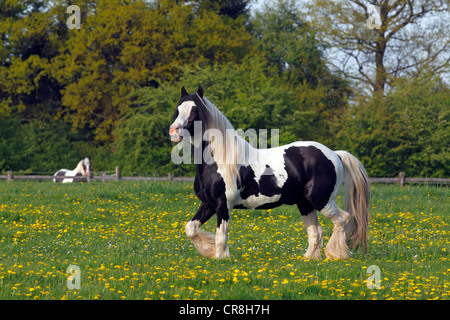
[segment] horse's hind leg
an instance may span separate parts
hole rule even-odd
[[[302,215],[302,220],[306,228],[308,235],[308,240],[309,244],[306,254],[305,252],[305,257],[312,259],[321,259],[321,255],[320,251],[322,246],[323,240],[323,232],[321,227],[317,216],[317,212],[314,210],[307,215]]]
[[[339,208],[334,200],[331,200],[320,212],[330,219],[334,224],[334,228],[333,233],[325,249],[325,254],[328,258],[333,259],[347,259],[351,257],[351,253],[346,242],[346,235],[347,227],[351,219],[349,213]]]

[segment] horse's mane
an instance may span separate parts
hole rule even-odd
[[[246,147],[247,143],[235,130],[229,121],[215,105],[207,99],[203,97],[204,105],[209,115],[204,128],[205,132],[205,140],[210,141],[210,147],[215,161],[218,167],[218,170],[222,175],[226,185],[232,186],[236,182],[236,178],[240,179],[239,174],[239,164],[244,162],[239,157],[246,153],[242,152]],[[217,139],[217,130],[219,131],[223,139]]]
[[[90,165],[90,159],[86,157],[79,161],[80,162],[76,165],[78,166],[72,171],[74,171],[78,172],[83,173],[83,170],[85,174],[85,170],[83,168],[83,164],[89,163]]]

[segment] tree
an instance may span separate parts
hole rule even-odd
[[[450,86],[441,80],[443,79],[431,73],[425,73],[417,77],[410,79],[401,80],[397,85],[397,89],[389,98],[389,102],[396,111],[399,124],[403,127],[403,131],[406,132],[407,144],[410,148],[410,152],[404,164],[406,173],[410,176],[414,175],[420,177],[450,177]]]
[[[294,1],[279,0],[275,6],[270,6],[266,3],[262,10],[255,12],[254,16],[251,20],[251,25],[252,33],[256,40],[256,45],[265,56],[269,63],[281,75],[285,76],[288,81],[292,81],[298,84],[304,81],[311,85],[317,85],[319,79],[323,74],[324,68],[322,52],[323,47],[316,39],[314,34],[307,24],[300,18],[299,11],[296,6]]]
[[[43,172],[55,172],[61,168],[73,169],[81,158],[91,154],[84,153],[84,144],[89,140],[90,136],[82,133],[73,133],[70,129],[70,125],[54,120],[49,122],[31,121],[22,124],[18,116],[14,115],[6,118],[0,116],[0,172],[10,170],[16,171]]]
[[[238,21],[227,19],[213,12],[203,12],[197,16],[194,11],[194,4],[190,1],[181,1],[177,2],[166,0],[150,3],[139,1],[124,3],[118,0],[104,0],[86,8],[90,12],[83,21],[81,29],[71,31],[62,53],[53,62],[53,74],[64,87],[61,91],[64,110],[59,114],[67,121],[71,121],[76,128],[88,128],[93,130],[96,141],[100,144],[109,144],[115,141],[114,128],[130,106],[129,96],[137,88],[147,86],[156,87],[162,83],[176,81],[180,75],[180,66],[198,63],[224,63],[230,61],[239,61],[247,54],[250,37],[245,28]]]
[[[170,161],[171,157],[171,151],[174,146],[169,137],[168,130],[172,116],[179,98],[179,90],[163,85],[157,88],[149,87],[137,90],[132,95],[132,107],[125,116],[121,118],[115,131],[118,138],[116,142],[113,144],[116,151],[114,155],[123,172],[141,173],[147,173],[155,175],[166,174],[170,171],[176,175],[184,175],[188,172],[193,173],[195,169],[185,166],[176,166]]]
[[[344,116],[342,120],[343,125],[338,134],[338,144],[340,149],[347,150],[356,156],[362,162],[366,169],[369,176],[376,177],[384,177],[397,176],[399,172],[405,170],[404,164],[408,156],[411,152],[411,147],[407,142],[407,134],[400,125],[396,121],[397,116],[389,103],[377,97],[369,97],[360,95],[355,98],[355,104]]]
[[[251,0],[219,0],[221,1],[213,0],[197,0],[198,4],[198,11],[202,11],[205,10],[209,12],[213,11],[217,13],[222,16],[227,16],[233,19],[244,16],[248,16],[248,6]]]
[[[351,92],[346,81],[338,75],[331,72],[325,64],[324,53],[324,46],[316,37],[315,33],[307,22],[302,19],[300,10],[294,0],[278,0],[276,4],[271,6],[266,4],[260,11],[256,11],[251,20],[251,28],[254,39],[255,45],[268,61],[271,77],[276,73],[284,83],[289,84],[289,90],[297,94],[297,101],[292,104],[302,109],[306,108],[312,112],[308,122],[311,127],[304,130],[309,133],[300,137],[320,141],[329,145],[334,145],[334,134],[340,119],[346,108],[347,98]],[[305,127],[308,123],[296,124]]]
[[[374,0],[362,1],[358,0],[340,1],[317,0],[309,3],[305,18],[310,17],[310,21],[319,34],[321,39],[327,43],[331,49],[328,56],[329,62],[332,66],[360,84],[370,87],[373,92],[384,94],[385,87],[395,79],[412,73],[416,75],[430,69],[434,74],[447,73],[450,60],[449,50],[450,46],[450,38],[449,33],[444,31],[450,28],[447,13],[449,9],[447,0]],[[374,18],[380,19],[381,24],[379,28],[372,22]]]
[[[26,159],[23,158],[22,155],[25,149],[23,143],[20,128],[20,121],[15,117],[10,117],[6,118],[0,116],[0,172],[4,172],[8,170],[12,170],[23,169],[26,165]]]
[[[340,146],[355,154],[365,166],[370,176],[395,176],[401,171],[405,171],[408,176],[427,177],[445,177],[450,175],[450,168],[449,163],[450,153],[450,88],[439,77],[432,74],[427,73],[411,79],[398,80],[395,90],[391,91],[385,98],[359,96],[355,104],[344,117],[343,121],[344,125],[338,136]]]
[[[7,1],[0,2],[0,81],[2,85],[0,89],[0,115],[20,114],[22,120],[30,121],[39,119],[45,121],[53,118],[60,108],[60,86],[50,74],[51,59],[57,55],[59,49],[65,38],[64,33],[65,28],[61,29],[62,17],[54,9],[48,7],[44,1],[30,0],[21,2]]]

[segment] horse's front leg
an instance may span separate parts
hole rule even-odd
[[[208,221],[215,212],[204,203],[202,203],[199,208],[197,212],[191,220],[187,223],[185,228],[186,234],[190,239],[193,243],[196,249],[202,256],[209,257],[214,257],[216,250],[215,237],[214,233],[207,232],[199,229],[201,225]]]
[[[217,209],[217,228],[215,240],[216,251],[215,252],[215,258],[230,258],[229,249],[227,244],[228,240],[228,234],[230,215],[230,210],[226,202],[219,205]]]

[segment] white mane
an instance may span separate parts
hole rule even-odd
[[[76,168],[73,171],[75,176],[77,173],[81,173],[84,176],[88,175],[86,171],[89,169],[90,169],[90,162],[89,158],[85,157],[87,158],[82,159],[78,164]],[[85,164],[87,170],[86,170],[84,170],[83,166],[83,162]]]
[[[218,167],[218,171],[222,176],[226,185],[233,186],[236,182],[236,178],[240,179],[239,174],[239,164],[245,163],[245,151],[252,147],[241,137],[239,135],[228,120],[214,104],[204,97],[205,106],[209,112],[212,122],[210,128],[206,128],[203,140],[210,141],[210,145],[214,159]]]

